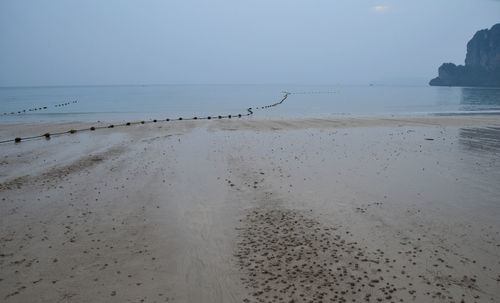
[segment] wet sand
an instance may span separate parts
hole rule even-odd
[[[6,302],[498,302],[500,298],[500,118],[495,116],[431,117],[426,118],[176,121],[131,126],[0,145],[0,298]],[[87,122],[58,124],[8,124],[0,126],[0,139],[91,126]]]

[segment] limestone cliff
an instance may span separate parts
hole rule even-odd
[[[465,61],[465,65],[456,65],[452,63],[445,63],[438,68],[439,76],[431,80],[429,84],[437,86],[489,86],[500,87],[500,23],[495,25],[490,29],[479,30],[467,44],[467,52]]]

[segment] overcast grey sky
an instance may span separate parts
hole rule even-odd
[[[162,0],[105,0],[54,0],[46,1],[0,0],[0,86],[118,84],[239,83],[354,84],[411,78],[430,79],[436,75],[438,66],[444,62],[464,63],[467,42],[477,30],[490,27],[500,21],[500,1],[490,0],[385,0],[299,0]]]

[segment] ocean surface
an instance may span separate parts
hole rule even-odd
[[[500,89],[416,86],[395,86],[279,85],[137,85],[133,86],[83,86],[49,87],[22,87],[0,88],[0,123],[17,122],[104,121],[128,121],[135,120],[188,118],[247,113],[247,107],[256,108],[278,102],[282,99],[285,91],[292,93],[283,104],[272,108],[255,110],[252,118],[269,119],[304,118],[413,116],[438,115],[455,115],[500,114]]]

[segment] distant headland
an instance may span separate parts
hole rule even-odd
[[[465,65],[456,65],[452,63],[445,63],[440,66],[438,71],[439,76],[431,80],[429,84],[432,86],[473,86],[496,87],[500,87],[500,22],[489,29],[479,30],[467,44],[467,52],[465,61]]]

